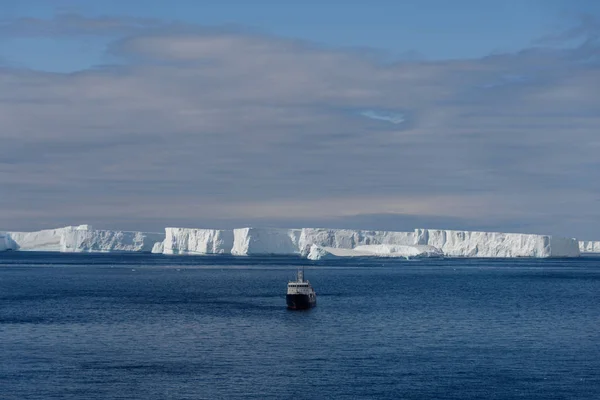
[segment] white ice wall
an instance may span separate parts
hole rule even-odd
[[[600,241],[579,241],[579,246],[580,252],[585,253],[600,253]]]
[[[416,244],[433,246],[442,250],[445,255],[459,257],[495,257],[499,258],[510,257],[579,257],[579,250],[577,242],[573,239],[555,237],[542,235],[488,232],[457,231],[453,230],[415,229]]]
[[[151,252],[154,243],[163,240],[165,235],[161,233],[131,232],[127,231],[95,230],[85,230],[77,229],[64,231],[60,251],[66,252]]]
[[[13,249],[21,251],[45,251],[60,252],[63,246],[65,233],[80,230],[92,229],[89,225],[81,225],[79,226],[69,226],[61,228],[43,230],[32,232],[8,232],[13,243]]]
[[[580,256],[577,240],[542,235],[426,229],[417,229],[413,232],[398,232],[313,228],[291,229],[267,228],[242,228],[231,231],[203,230],[176,228],[167,228],[167,237],[164,244],[164,254],[204,254],[227,253],[235,255],[257,255],[261,254],[298,255],[308,256],[312,248],[314,255],[325,249],[331,253],[330,249],[354,249],[360,246],[386,245],[391,246],[427,246],[431,250],[428,254],[435,256],[441,253],[446,256],[465,257],[573,257]],[[387,251],[392,248],[383,246],[375,249]]]
[[[153,233],[99,230],[94,230],[88,225],[81,225],[30,232],[9,232],[11,249],[22,251],[41,251],[64,252],[150,252],[154,243],[164,239],[164,233]]]
[[[387,245],[370,248],[374,252],[387,252],[393,246],[410,246],[423,245],[440,250],[445,256],[464,257],[577,257],[582,252],[600,252],[600,242],[579,242],[573,239],[542,235],[426,229],[417,229],[413,232],[395,232],[314,228],[292,229],[262,228],[243,228],[232,230],[166,228],[165,235],[153,233],[94,230],[88,225],[82,225],[31,232],[9,232],[0,234],[0,251],[11,249],[23,251],[106,252],[162,252],[166,254],[189,254],[278,255],[300,255],[307,256],[313,247],[332,249],[359,249],[362,253],[369,250],[363,246]],[[405,247],[399,253],[409,251]]]
[[[352,249],[357,246],[364,245],[394,244],[399,245],[411,245],[415,243],[414,232],[369,231],[365,230],[330,229],[322,228],[302,228],[299,241],[300,251],[303,254],[308,254],[313,244],[322,247],[339,248]]]
[[[164,251],[164,239],[163,241],[154,243],[154,244],[151,251],[152,254],[162,254]]]
[[[322,247],[312,244],[306,257],[311,260],[333,259],[337,258],[360,257],[375,257],[398,258],[415,258],[438,257],[443,256],[442,252],[438,249],[431,246],[417,245],[393,245],[387,244],[365,245],[359,245],[352,249],[344,248]]]
[[[172,255],[175,254],[185,255],[202,254],[229,254],[234,244],[233,230],[201,229],[179,228],[165,228],[165,234],[166,234],[163,246],[163,253]]]
[[[0,233],[0,252],[10,250],[12,250],[11,241],[10,237],[8,233]]]
[[[237,255],[291,255],[299,253],[299,241],[301,230],[297,229],[263,228],[241,228],[239,229],[234,229],[234,243],[230,254]]]

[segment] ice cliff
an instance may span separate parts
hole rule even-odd
[[[43,230],[32,232],[9,232],[10,239],[10,247],[12,250],[25,251],[48,251],[57,252],[61,251],[65,245],[65,236],[70,232],[80,230],[84,231],[90,229],[90,225],[82,225],[78,226],[69,226],[61,228]]]
[[[579,241],[579,248],[581,253],[600,253],[600,241]]]
[[[98,230],[79,230],[77,229],[64,232],[62,247],[60,251],[65,252],[142,252],[149,253],[152,251],[154,244],[164,238],[164,234],[160,233],[154,233],[126,231]]]
[[[234,238],[233,246],[231,250],[231,255],[284,255],[297,254],[299,240],[301,233],[300,229],[255,228],[241,228],[233,230]]]
[[[580,254],[577,240],[543,235],[490,232],[479,232],[426,229],[417,229],[412,232],[401,232],[314,228],[290,229],[268,228],[245,228],[226,230],[167,228],[164,249],[164,254],[208,254],[259,255],[277,254],[286,255],[300,255],[314,259],[326,257],[356,256],[435,257],[442,255],[456,257],[576,257]],[[337,249],[353,250],[352,252],[335,250]]]
[[[322,247],[312,244],[307,255],[308,259],[313,260],[330,259],[346,257],[364,257],[415,258],[438,257],[442,257],[443,253],[438,249],[431,246],[415,245],[361,245],[351,249],[344,248]]]
[[[600,242],[578,242],[577,240],[544,235],[428,229],[417,229],[411,232],[378,231],[316,228],[287,229],[273,228],[243,228],[228,230],[177,228],[166,228],[164,233],[153,233],[99,230],[92,229],[88,224],[33,232],[8,232],[0,234],[0,250],[80,252],[148,252],[174,255],[227,254],[238,256],[259,255],[296,255],[313,259],[360,256],[393,257],[526,257],[577,257],[582,252],[600,252]]]
[[[557,257],[578,257],[580,254],[577,240],[544,235],[489,232],[458,231],[454,230],[415,229],[415,244],[432,246],[441,250],[445,256],[464,257],[502,258],[507,257],[534,257],[538,258]]]
[[[164,251],[164,239],[163,241],[154,243],[154,244],[151,251],[152,254],[162,254]]]
[[[7,249],[22,251],[80,252],[150,252],[155,242],[164,240],[164,233],[153,233],[99,230],[92,229],[90,225],[82,225],[30,232],[8,232]]]
[[[0,232],[0,252],[10,250],[12,250],[11,243],[10,245],[11,240],[9,234]]]
[[[320,247],[352,249],[357,246],[366,245],[382,245],[386,244],[393,245],[410,245],[414,244],[414,233],[410,232],[377,231],[363,230],[331,229],[319,228],[302,228],[299,240],[299,253],[306,254],[309,252],[312,245],[316,245]]]
[[[200,229],[178,228],[166,228],[164,241],[162,245],[164,254],[174,255],[213,254],[230,254],[234,243],[234,236],[232,230]],[[161,244],[156,244],[155,251],[159,250]]]

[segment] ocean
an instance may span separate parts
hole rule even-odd
[[[0,399],[395,399],[600,399],[600,258],[530,260],[434,259],[416,261],[369,259],[312,262],[291,257],[171,257],[155,255],[0,253]],[[287,311],[285,305],[286,284],[301,266],[317,293],[318,307],[307,311]]]

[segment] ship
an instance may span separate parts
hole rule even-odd
[[[309,281],[304,279],[304,275],[303,270],[298,270],[296,281],[288,281],[287,293],[286,298],[287,308],[293,310],[299,310],[308,309],[316,306],[316,294]]]

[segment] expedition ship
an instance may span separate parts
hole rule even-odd
[[[316,294],[309,281],[304,279],[304,275],[302,270],[298,270],[297,275],[297,281],[288,281],[288,285],[286,298],[287,308],[294,310],[308,309],[316,306]]]

